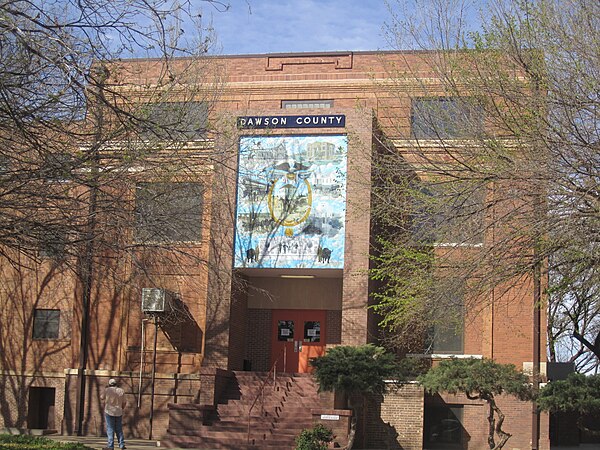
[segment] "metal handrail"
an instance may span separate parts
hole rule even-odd
[[[284,372],[285,368],[286,346],[276,359],[265,377],[258,392],[256,397],[250,407],[248,413],[247,439],[247,443],[250,444],[250,434],[251,418],[251,414],[259,398],[261,398],[261,402],[264,413],[264,390],[268,381],[270,380],[272,371],[273,375],[272,374],[273,381],[273,388],[275,388],[276,377],[277,371],[277,365],[283,356],[284,366]]]

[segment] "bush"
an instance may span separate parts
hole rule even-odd
[[[321,390],[330,391],[336,390],[351,394],[384,393],[386,385],[385,380],[394,377],[398,371],[394,356],[386,352],[383,348],[372,345],[364,345],[362,346],[340,346],[331,348],[325,355],[314,359],[309,362],[316,369],[314,373]]]
[[[79,443],[68,443],[58,442],[49,438],[27,435],[9,435],[5,434],[0,436],[0,448],[4,449],[27,450],[91,450],[91,448]]]
[[[582,414],[592,414],[596,415],[600,414],[600,399],[598,394],[600,391],[600,375],[587,376],[579,373],[571,373],[566,380],[554,381],[547,384],[541,391],[538,400],[538,404],[541,409],[553,412],[563,411],[566,412],[576,412]]]
[[[320,424],[316,424],[312,429],[304,429],[296,439],[296,450],[323,450],[327,449],[328,444],[333,441],[333,431]]]

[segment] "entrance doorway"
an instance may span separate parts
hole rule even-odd
[[[41,387],[29,387],[28,414],[28,429],[55,429],[54,411],[55,407],[55,388]]]
[[[277,370],[281,372],[294,373],[305,373],[313,371],[308,360],[321,356],[325,353],[326,331],[325,327],[326,311],[322,310],[272,310],[272,342],[271,365],[277,361]]]

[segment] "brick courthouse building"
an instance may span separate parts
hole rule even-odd
[[[37,269],[29,272],[2,264],[6,283],[0,292],[6,305],[16,299],[21,308],[21,321],[3,319],[3,340],[18,341],[20,347],[2,356],[2,395],[0,426],[18,428],[45,428],[67,433],[102,434],[103,424],[99,397],[109,378],[118,378],[130,399],[125,419],[126,436],[164,438],[165,445],[201,445],[191,438],[180,442],[174,436],[210,424],[215,405],[232,399],[231,386],[250,373],[266,373],[276,362],[279,372],[306,373],[308,359],[335,345],[358,345],[377,341],[377,320],[367,307],[372,287],[367,276],[373,239],[370,206],[371,155],[382,135],[410,160],[411,102],[424,82],[434,86],[436,81],[418,53],[341,52],[337,53],[252,55],[210,58],[210,68],[220,75],[219,96],[207,112],[213,134],[187,142],[184,149],[195,162],[175,179],[157,181],[155,175],[135,180],[136,221],[132,239],[141,241],[153,228],[143,217],[143,202],[151,203],[144,193],[154,188],[168,192],[175,182],[185,191],[186,202],[169,201],[171,215],[184,203],[193,222],[189,230],[175,220],[175,231],[168,232],[161,249],[150,252],[142,248],[113,255],[120,282],[95,280],[90,303],[85,370],[81,367],[81,288],[69,271],[58,270],[46,257],[30,263]],[[364,429],[355,442],[367,448],[487,448],[487,423],[484,404],[458,396],[428,396],[414,383],[370,401]],[[449,353],[489,358],[521,367],[531,365],[533,290],[529,283],[509,289],[511,301],[486,310],[467,323]],[[532,405],[504,397],[499,401],[507,415],[504,428],[513,434],[506,448],[532,449]],[[111,80],[120,91],[138,93],[152,84],[162,67],[157,60],[133,60],[120,63]],[[334,428],[342,444],[349,417],[330,396],[322,395],[307,408],[314,419]],[[181,321],[164,321],[156,329],[152,318],[175,314],[173,310],[184,311]],[[540,448],[549,449],[547,416],[542,416]],[[406,77],[394,79],[394,96],[388,92],[390,67]],[[82,374],[86,384],[82,410],[78,388]],[[252,435],[258,449],[264,437]],[[157,204],[147,206],[148,215],[156,212]],[[219,416],[224,420],[226,408],[218,407]],[[244,427],[248,416],[237,413]],[[161,312],[163,293],[167,312]]]

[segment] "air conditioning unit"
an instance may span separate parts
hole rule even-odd
[[[165,289],[159,288],[142,288],[142,311],[148,313],[157,313],[168,312],[170,309],[171,301],[170,303],[171,296],[170,292]]]

